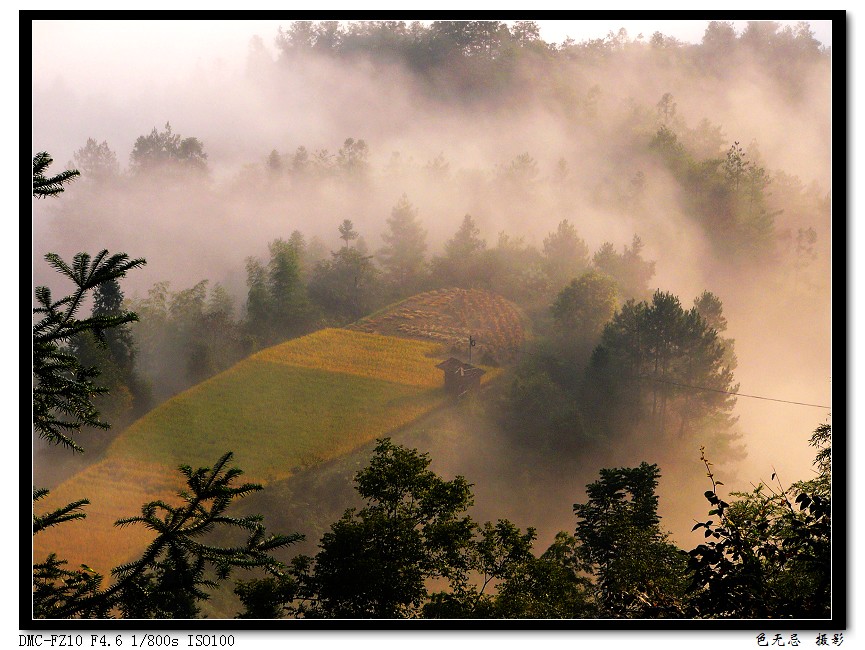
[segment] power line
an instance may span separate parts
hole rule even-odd
[[[640,378],[681,387],[699,390],[722,393],[732,395],[739,397],[745,397],[783,403],[813,407],[831,409],[831,406],[814,404],[773,398],[728,391],[717,389],[685,384],[648,376],[640,377]]]

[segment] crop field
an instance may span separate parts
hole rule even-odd
[[[434,367],[443,352],[439,344],[331,328],[318,331],[309,335],[264,350],[254,355],[251,359],[354,375],[420,387],[434,387],[442,384],[441,371]]]
[[[59,558],[68,560],[68,569],[76,569],[84,562],[109,579],[110,569],[128,559],[153,539],[154,534],[138,524],[121,529],[114,526],[116,519],[138,515],[142,504],[160,499],[172,504],[178,501],[176,494],[183,484],[181,473],[161,465],[133,460],[110,458],[96,463],[54,489],[46,497],[35,504],[35,510],[41,514],[84,498],[91,502],[82,508],[87,518],[83,521],[74,521],[44,530],[34,537],[34,561],[43,561],[50,552],[55,552]]]
[[[229,370],[173,398],[131,426],[108,450],[111,456],[147,458],[151,461],[173,466],[180,464],[209,465],[227,451],[234,451],[236,464],[252,479],[265,482],[290,475],[294,469],[334,457],[406,423],[436,406],[445,397],[442,389],[425,388],[349,374],[296,366],[249,358]]]
[[[81,498],[89,498],[86,522],[71,522],[57,529],[44,531],[34,538],[37,559],[42,561],[50,549],[69,561],[72,568],[85,561],[106,576],[110,568],[130,559],[152,539],[152,534],[139,525],[120,530],[113,525],[118,518],[137,515],[143,503],[159,499],[172,502],[183,485],[178,465],[211,466],[227,451],[234,452],[233,465],[244,470],[243,480],[265,484],[288,477],[300,470],[346,454],[379,437],[388,435],[447,402],[441,371],[435,367],[446,354],[439,343],[339,329],[325,329],[262,351],[165,402],[127,428],[110,446],[104,459],[62,483],[37,505],[38,512],[46,512]],[[488,368],[483,383],[497,375],[496,369]]]
[[[487,352],[492,358],[500,361],[510,359],[525,341],[526,333],[523,325],[524,319],[516,306],[500,296],[484,290],[455,288],[435,290],[416,295],[359,321],[347,329],[438,342],[449,350],[460,351],[467,350],[469,335],[477,342],[474,352],[480,360]]]

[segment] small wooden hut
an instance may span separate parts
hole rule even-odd
[[[481,375],[486,374],[484,370],[471,364],[460,361],[452,357],[435,366],[444,372],[444,387],[447,392],[458,397],[464,395],[470,391],[479,388]]]

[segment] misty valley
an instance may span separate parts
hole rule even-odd
[[[245,59],[115,86],[64,80],[64,62],[33,72],[33,535],[31,619],[215,619],[428,619],[733,620],[844,621],[837,583],[844,559],[832,561],[831,162],[832,47],[820,43],[807,22],[707,22],[700,43],[620,30],[595,39],[546,42],[536,21],[290,21],[266,39],[249,33]]]

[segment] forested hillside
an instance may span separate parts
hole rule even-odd
[[[809,24],[707,22],[701,43],[621,30],[594,40],[547,43],[534,21],[290,21],[267,39],[251,35],[246,60],[234,72],[202,66],[193,79],[163,78],[158,94],[125,79],[106,106],[117,141],[108,141],[85,109],[96,92],[34,76],[34,428],[34,617],[579,618],[835,618],[831,581],[832,103],[832,49],[817,41]],[[486,371],[478,388],[447,393],[437,364],[450,357]],[[63,104],[65,131],[48,124]],[[237,466],[256,484],[238,485]]]

